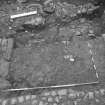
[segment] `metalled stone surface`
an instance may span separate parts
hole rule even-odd
[[[23,95],[19,97],[15,97],[6,99],[2,101],[0,101],[2,105],[4,105],[4,103],[6,103],[5,105],[11,104],[14,105],[14,104],[21,105],[60,105],[58,104],[63,105],[85,105],[83,104],[87,105],[90,104],[94,105],[98,105],[104,103],[105,89],[97,89],[97,92],[96,90],[90,91],[77,91],[70,88],[66,88],[64,89],[60,89],[48,90],[44,90],[41,94],[33,95],[27,95],[25,96]],[[52,96],[52,92],[54,92],[57,94],[53,96]],[[60,93],[61,91],[62,93],[62,94]]]

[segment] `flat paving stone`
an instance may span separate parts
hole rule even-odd
[[[36,99],[35,98],[32,102],[32,105],[37,105],[38,104],[38,100]]]
[[[47,101],[47,97],[43,96],[42,95],[41,100],[46,101]]]
[[[105,94],[105,89],[100,89],[99,91],[102,96],[104,96]]]
[[[44,103],[45,102],[41,101],[40,100],[39,105],[44,105]]]
[[[94,99],[94,92],[88,92],[89,98],[90,99]]]
[[[49,96],[50,94],[50,92],[45,92],[44,91],[43,96]]]
[[[35,95],[31,95],[31,99],[36,99],[38,97]]]
[[[25,100],[24,96],[20,96],[19,98],[18,96],[18,101],[19,103],[23,103]]]
[[[55,102],[59,103],[60,101],[59,97],[57,96],[54,98]]]
[[[77,98],[77,97],[76,93],[69,93],[68,96],[68,98],[73,99]]]
[[[53,96],[56,96],[57,94],[57,92],[55,91],[51,91],[51,95]]]
[[[67,89],[63,89],[58,91],[58,95],[62,95],[60,96],[64,95],[67,95]]]
[[[18,103],[17,98],[13,98],[10,100],[11,102],[10,101],[11,105],[13,105],[17,103],[17,101]]]
[[[26,101],[31,99],[31,95],[26,95],[25,98]]]
[[[47,102],[53,102],[53,100],[54,102],[53,97],[49,96],[47,100],[49,101]]]

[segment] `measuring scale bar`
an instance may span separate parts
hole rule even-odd
[[[98,81],[94,82],[87,83],[73,84],[64,85],[50,86],[40,87],[26,88],[14,89],[10,89],[2,90],[2,92],[15,91],[20,91],[29,90],[42,89],[48,89],[61,88],[73,87],[78,86],[89,85],[98,84],[100,82]]]
[[[22,14],[11,15],[10,18],[13,19],[21,17],[33,15],[37,14],[37,11],[30,11],[32,12],[20,13]]]

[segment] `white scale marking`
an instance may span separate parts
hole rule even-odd
[[[93,66],[96,72],[96,76],[98,80],[99,76],[96,69],[97,69],[95,64],[94,64],[94,60],[95,61],[93,57],[93,53],[91,49],[92,47],[92,46],[88,41],[88,46],[90,50],[89,51],[90,55],[91,53],[92,58],[91,59],[94,65],[93,64]]]
[[[13,15],[10,16],[11,19],[13,19],[21,17],[28,16],[32,15],[37,14],[37,11],[32,11],[30,12],[24,13]]]

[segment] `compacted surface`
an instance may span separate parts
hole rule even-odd
[[[76,50],[81,53],[85,52],[88,54],[82,54],[80,55],[74,51],[73,52],[69,52],[69,54],[74,53],[75,58],[71,58],[75,60],[76,61],[70,61],[70,58],[67,59],[63,58],[67,56],[67,54],[63,51],[67,49],[62,48],[65,47],[61,44],[50,44],[41,48],[17,48],[14,53],[14,59],[12,64],[11,65],[11,70],[13,77],[14,75],[15,80],[22,79],[26,79],[26,81],[30,82],[32,86],[38,86],[38,84],[42,86],[48,86],[43,84],[58,85],[64,85],[72,83],[79,83],[92,82],[97,80],[95,75],[95,71],[93,67],[92,66],[90,59],[89,60],[90,55],[85,51],[79,51],[79,49],[75,49],[75,48],[72,50]],[[81,49],[83,49],[82,47]]]

